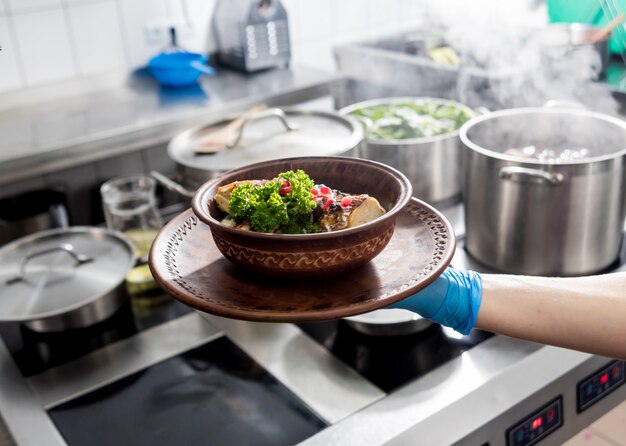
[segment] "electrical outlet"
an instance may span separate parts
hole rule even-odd
[[[164,45],[171,42],[171,34],[170,29],[173,27],[176,31],[177,39],[186,38],[193,36],[193,29],[190,24],[184,21],[173,21],[169,22],[152,22],[145,24],[144,31],[146,42],[150,45]]]

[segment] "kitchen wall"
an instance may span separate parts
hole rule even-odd
[[[211,18],[216,0],[0,0],[0,92],[13,91],[94,75],[131,70],[144,66],[149,57],[163,49],[167,43],[166,25],[173,22],[179,26],[179,44],[192,51],[210,52],[216,49],[211,28]],[[421,22],[420,2],[408,0],[282,0],[290,17],[293,63],[332,70],[334,66],[332,51],[334,45],[373,37],[417,25]]]

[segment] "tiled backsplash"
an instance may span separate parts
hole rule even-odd
[[[85,76],[130,70],[144,66],[148,59],[166,46],[167,42],[147,41],[146,26],[171,22],[188,23],[188,31],[179,36],[180,45],[192,51],[212,52],[215,48],[211,27],[211,18],[216,0],[0,0],[0,92],[24,89]],[[420,24],[420,1],[402,0],[282,0],[288,11],[292,45],[293,63],[333,70],[332,46],[346,42],[373,37]]]

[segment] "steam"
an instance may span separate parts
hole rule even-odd
[[[601,61],[599,53],[588,44],[567,50],[567,45],[552,45],[543,37],[539,38],[539,31],[545,31],[548,24],[548,15],[544,0],[510,0],[498,2],[491,0],[423,0],[422,27],[418,30],[373,42],[359,53],[336,49],[339,69],[352,77],[368,83],[367,87],[356,85],[352,102],[379,97],[404,95],[433,96],[457,100],[474,108],[481,107],[496,109],[543,105],[549,101],[555,101],[560,104],[577,104],[591,110],[617,115],[618,103],[604,84],[596,81]],[[412,48],[405,42],[431,39],[438,36],[460,56],[461,64],[457,67],[424,63],[426,55],[417,42]]]
[[[617,112],[618,104],[606,87],[597,82],[601,65],[601,56],[591,45],[568,47],[563,37],[545,34],[548,15],[544,1],[520,0],[509,0],[505,2],[495,2],[488,0],[450,0],[446,2],[428,1],[428,13],[432,24],[444,30],[446,42],[461,55],[463,62],[457,84],[457,100],[476,106],[481,101],[489,101],[492,108],[505,108],[529,106],[541,106],[550,101],[560,104],[578,104],[588,109],[612,114]],[[483,81],[481,90],[476,81],[482,77],[488,79],[487,88]]]

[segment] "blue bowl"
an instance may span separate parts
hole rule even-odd
[[[162,53],[150,59],[148,63],[148,70],[151,74],[160,84],[164,86],[177,88],[190,86],[196,83],[201,74],[214,75],[214,69],[206,65],[208,58],[198,53],[180,52],[175,53]]]

